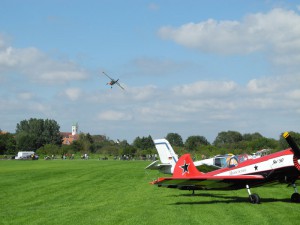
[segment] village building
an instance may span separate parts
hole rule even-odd
[[[72,130],[71,131],[73,132],[61,132],[61,137],[62,135],[63,140],[62,144],[65,145],[69,145],[74,141],[79,139],[78,128],[78,123],[74,123],[72,126]]]

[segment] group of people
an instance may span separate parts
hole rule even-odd
[[[70,154],[66,153],[67,154],[62,154],[61,157],[62,160],[66,160],[67,159],[71,160],[75,159],[75,155],[74,154]],[[44,159],[47,160],[52,160],[56,159],[56,156],[54,155],[50,156],[45,156]],[[89,158],[88,154],[84,153],[86,154],[81,155],[81,159],[85,159],[85,160],[89,159]]]

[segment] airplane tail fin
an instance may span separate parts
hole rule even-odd
[[[155,142],[154,143],[160,158],[160,161],[165,164],[170,164],[173,166],[175,166],[177,161],[178,161],[178,157],[175,153],[172,147],[168,141],[169,140],[163,139],[157,139],[153,141]]]
[[[176,164],[173,175],[173,178],[181,178],[186,177],[184,178],[191,177],[200,176],[204,174],[198,170],[195,166],[191,158],[190,154],[184,154],[186,155],[181,156]]]

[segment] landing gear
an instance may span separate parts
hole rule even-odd
[[[260,204],[260,198],[258,194],[251,194],[250,196],[249,194],[249,199],[250,203],[255,204]]]
[[[249,195],[249,202],[253,204],[260,204],[260,198],[258,194],[251,194],[251,193],[249,185],[246,185],[247,190]]]
[[[293,193],[291,197],[291,202],[296,203],[300,203],[300,194],[298,193]]]
[[[291,197],[291,202],[298,203],[300,203],[300,194],[299,194],[295,183],[293,183],[294,192]]]

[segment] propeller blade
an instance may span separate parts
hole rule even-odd
[[[283,135],[283,136],[286,140],[289,145],[292,149],[294,153],[294,155],[298,158],[300,158],[300,150],[293,138],[292,138],[288,132],[285,132]]]

